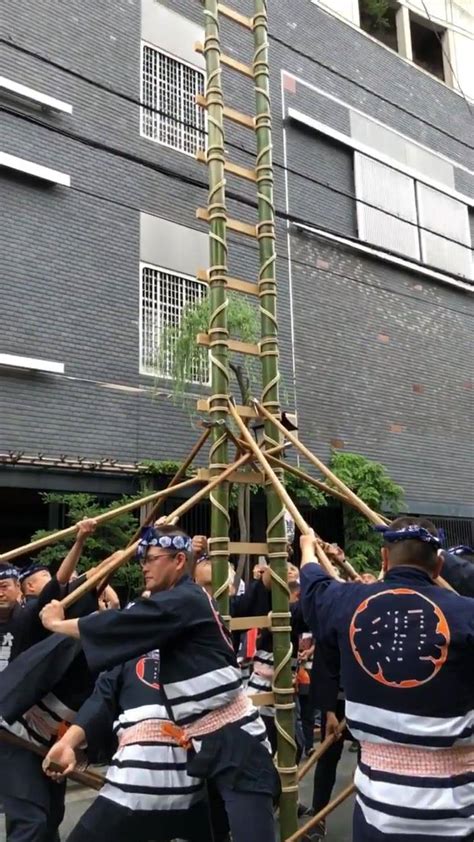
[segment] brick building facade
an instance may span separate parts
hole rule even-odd
[[[143,459],[180,459],[197,436],[187,414],[170,401],[170,380],[152,373],[160,320],[174,320],[183,304],[205,294],[195,272],[206,265],[207,236],[194,211],[206,203],[206,170],[193,156],[205,144],[205,119],[194,103],[203,86],[203,61],[192,45],[203,40],[202,8],[192,0],[124,0],[53,2],[40,0],[31,7],[4,4],[0,26],[0,194],[1,198],[0,263],[2,314],[0,352],[0,498],[18,513],[39,489],[88,490],[105,494],[133,489],[137,480],[131,466]],[[343,447],[382,461],[405,490],[408,510],[454,520],[467,541],[474,517],[472,423],[472,239],[474,235],[474,166],[471,104],[456,90],[314,1],[269,2],[278,249],[279,309],[283,398],[290,411],[297,411],[302,438],[326,460],[332,447]],[[229,175],[229,214],[240,219],[255,221],[255,187]],[[230,274],[251,280],[257,276],[254,244],[230,236]],[[244,113],[253,113],[253,82],[224,69],[226,103]],[[246,128],[227,124],[228,158],[251,166],[255,138]],[[234,23],[222,19],[222,41],[226,54],[250,63],[253,45]],[[91,471],[56,467],[63,454],[70,460],[115,460]],[[206,385],[191,384],[190,401],[206,393]],[[241,0],[239,11],[252,14],[252,0]]]

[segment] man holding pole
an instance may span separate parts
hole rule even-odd
[[[434,585],[443,561],[438,552],[440,541],[433,523],[422,519],[401,517],[387,527],[377,527],[384,535],[382,554],[385,580],[370,585],[354,583],[348,586],[331,579],[315,561],[314,534],[301,536],[302,558],[301,580],[303,612],[317,640],[325,646],[325,653],[334,652],[335,672],[340,655],[341,678],[346,694],[346,716],[349,729],[362,747],[355,779],[357,797],[354,815],[354,842],[431,842],[435,839],[473,840],[474,828],[474,613],[471,600]]]
[[[43,623],[49,630],[81,639],[90,668],[95,671],[110,668],[154,649],[160,649],[160,681],[167,709],[174,723],[173,732],[181,745],[189,749],[187,771],[192,777],[212,780],[224,802],[234,842],[275,842],[272,801],[278,793],[279,781],[267,746],[264,724],[242,689],[241,677],[230,637],[209,595],[192,581],[187,572],[190,559],[191,540],[179,530],[162,526],[158,528],[145,527],[139,546],[146,587],[151,593],[150,599],[140,601],[123,611],[110,611],[79,620],[65,620],[61,603],[52,603],[42,611]]]
[[[58,838],[57,830],[64,814],[64,786],[57,786],[46,779],[42,772],[40,758],[26,749],[0,742],[0,793],[5,809],[8,842],[36,842],[44,839],[53,842]],[[94,519],[85,519],[78,524],[76,541],[53,578],[46,569],[26,568],[23,582],[36,578],[36,590],[30,588],[25,606],[18,603],[21,595],[18,572],[9,564],[0,565],[0,642],[1,646],[0,671],[44,636],[44,630],[38,618],[40,610],[66,586],[79,560],[87,538],[95,531],[96,525]],[[51,736],[51,728],[58,728],[66,710],[50,692],[42,701],[36,715],[32,709],[21,721],[10,726],[0,718],[0,731],[6,730],[41,745],[47,744]],[[10,671],[0,675],[3,689]],[[23,697],[30,688],[22,685],[19,692]],[[34,679],[28,674],[29,686]]]

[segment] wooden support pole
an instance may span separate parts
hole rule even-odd
[[[264,476],[262,473],[258,473],[254,471],[237,471],[229,476],[229,482],[233,484],[250,484],[255,485],[262,484],[264,480]],[[198,472],[198,478],[204,482],[209,482],[211,478],[210,471],[202,467]]]
[[[137,549],[139,541],[135,541],[132,545],[128,546],[127,549],[117,551],[92,570],[88,571],[88,575],[84,582],[64,597],[61,601],[61,605],[65,611],[79,600],[83,596],[101,585],[104,580],[108,580],[116,571],[133,557]]]
[[[261,693],[257,693],[249,696],[254,706],[274,706],[275,700],[273,692],[263,692]]]
[[[48,752],[47,748],[32,743],[6,731],[0,732],[0,742],[27,750],[36,755],[44,758]],[[97,790],[101,790],[105,783],[105,777],[99,774],[89,770],[82,771],[76,770],[67,777],[84,786]],[[64,768],[54,763],[50,763],[49,768],[53,771],[61,773]]]
[[[349,505],[353,505],[346,496],[346,495],[323,482],[315,478],[293,465],[277,458],[278,457],[270,457],[269,460],[271,464],[284,470],[305,482],[313,486],[324,493],[333,497],[343,503]]]
[[[196,484],[197,480],[193,477],[176,485],[172,488],[166,488],[103,513],[94,518],[99,525],[107,522],[118,516],[131,511],[149,503],[168,497],[174,491],[182,490]],[[34,552],[52,543],[74,536],[79,527],[79,523],[19,547],[0,555],[0,562],[6,562],[25,554]]]
[[[280,432],[322,473],[352,502],[352,505],[368,518],[371,523],[378,525],[385,525],[386,522],[384,518],[374,511],[366,504],[341,480],[320,460],[291,432],[284,427],[279,420],[274,418],[260,402],[254,401],[255,405],[261,416],[268,419],[273,418],[273,422]]]
[[[309,534],[311,530],[299,511],[283,485],[281,481],[273,470],[268,460],[269,451],[264,453],[259,447],[253,439],[247,428],[241,420],[232,403],[230,402],[230,411],[244,439],[252,452],[261,465],[263,470],[278,496],[294,520],[299,529],[302,534]],[[326,562],[321,562],[326,571],[331,577],[335,578],[333,567],[326,558]]]
[[[260,415],[266,418],[272,418],[274,424],[285,437],[314,465],[348,498],[347,504],[352,506],[367,517],[369,521],[375,525],[387,525],[387,518],[375,512],[366,504],[322,462],[307,448],[300,442],[298,438],[285,428],[278,419],[271,415],[261,403],[253,401]],[[439,576],[434,581],[439,586],[452,591],[455,591],[443,577]],[[317,545],[316,551],[321,564]]]
[[[96,587],[105,577],[109,577],[120,567],[133,557],[140,542],[136,541],[124,550],[119,550],[92,571],[86,581],[64,598],[61,602],[65,610],[77,601],[82,596]],[[251,453],[243,455],[237,462],[231,464],[221,473],[215,477],[206,485],[172,512],[163,522],[172,524],[202,499],[208,495],[228,478],[231,473],[251,460]],[[228,565],[226,572],[228,578]],[[172,489],[167,492],[171,493]]]
[[[337,795],[326,807],[321,810],[297,831],[290,836],[285,838],[283,836],[284,842],[297,842],[305,836],[307,832],[314,827],[336,809],[341,804],[355,792],[355,786],[353,782]]]
[[[327,736],[305,763],[301,765],[298,771],[298,781],[301,781],[331,746],[335,743],[338,738],[338,735],[342,735],[343,732],[346,726],[346,720],[342,720],[340,723],[336,734],[331,734]]]
[[[336,485],[341,492],[348,498],[347,504],[352,506],[367,517],[374,525],[387,525],[387,518],[375,512],[369,507],[325,465],[301,443],[297,437],[296,437],[281,424],[279,420],[270,415],[265,408],[257,401],[253,401],[260,415],[266,417],[272,417],[273,421],[280,431],[293,444],[299,449],[302,454]],[[443,588],[456,592],[443,577],[439,576],[434,580],[437,585]],[[317,545],[316,551],[321,564]]]
[[[342,493],[335,490],[328,486],[324,483],[319,481],[292,465],[270,455],[268,458],[271,465],[276,466],[290,473],[322,491],[335,497],[348,505],[354,505]],[[355,580],[359,579],[359,575],[347,559],[341,561],[335,558],[335,562],[340,568],[350,579]],[[330,545],[325,542],[318,536],[317,537],[321,548],[326,555],[330,549]]]
[[[192,464],[197,456],[200,452],[209,438],[211,431],[210,425],[204,430],[186,458],[174,475],[168,484],[167,489],[175,488],[185,475],[188,469]],[[161,508],[164,498],[159,498],[142,525],[146,526],[154,523]],[[140,536],[141,526],[130,540],[128,546],[135,542]]]
[[[310,534],[310,528],[304,519],[288,494],[281,481],[277,476],[270,465],[267,457],[268,453],[262,451],[255,441],[245,425],[241,420],[232,402],[229,402],[230,412],[244,440],[256,459],[260,464],[267,477],[273,486],[279,497],[295,521],[302,534]]]

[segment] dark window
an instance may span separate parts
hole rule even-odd
[[[445,81],[442,41],[444,30],[439,30],[428,22],[422,23],[417,19],[410,15],[410,22],[412,46],[413,58],[413,62],[441,80]]]
[[[361,28],[368,33],[392,49],[398,51],[396,23],[396,19],[397,5],[389,0],[360,0],[359,6],[360,10],[360,14]]]

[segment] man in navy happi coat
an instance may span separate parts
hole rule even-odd
[[[341,680],[346,692],[346,720],[352,736],[360,742],[361,752],[355,778],[357,796],[354,814],[354,842],[430,842],[449,839],[474,840],[474,606],[472,600],[435,585],[443,561],[439,553],[440,542],[432,522],[405,516],[396,520],[384,532],[383,562],[385,579],[371,585],[333,581],[316,562],[314,555],[314,536],[302,536],[302,561],[301,580],[303,613],[315,636],[334,657],[336,664],[340,656]]]

